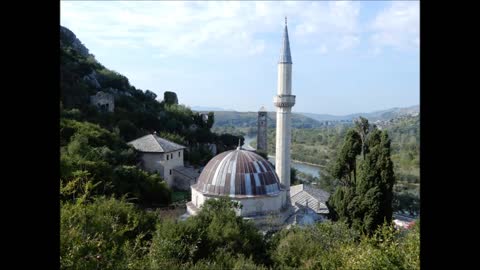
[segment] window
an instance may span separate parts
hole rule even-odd
[[[172,152],[171,157],[173,160],[173,154]]]
[[[172,173],[172,170],[170,168],[169,172],[171,176]]]
[[[179,158],[181,156],[181,152],[179,150],[178,154]]]
[[[166,160],[169,160],[169,155],[167,153]]]

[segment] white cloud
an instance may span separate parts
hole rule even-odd
[[[419,38],[419,1],[413,1],[404,2],[400,1],[392,1],[390,6],[382,11],[374,18],[369,27],[374,32],[371,36],[371,41],[376,51],[377,51],[384,47],[390,47],[401,50],[418,49],[420,41]]]
[[[278,2],[254,2],[224,1],[192,2],[188,1],[168,2],[107,2],[87,2],[61,1],[61,23],[79,35],[82,41],[88,44],[92,42],[104,46],[115,47],[154,47],[164,54],[168,55],[175,54],[192,55],[200,53],[258,54],[268,49],[277,49],[279,45],[263,38],[263,34],[278,33],[278,43],[281,37],[281,27],[283,23],[283,16],[289,16],[290,35],[308,44],[326,43],[326,46],[347,49],[355,47],[358,42],[356,37],[358,30],[358,17],[360,4],[356,2],[298,2],[294,1]]]

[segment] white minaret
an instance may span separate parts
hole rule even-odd
[[[295,103],[295,96],[291,95],[292,77],[292,64],[288,34],[287,23],[287,19],[285,16],[285,25],[283,39],[283,44],[278,65],[278,82],[277,96],[274,97],[274,104],[277,108],[276,131],[276,153],[275,162],[276,172],[281,182],[286,188],[286,202],[290,202],[290,163],[291,157],[290,153],[291,137],[291,109]]]

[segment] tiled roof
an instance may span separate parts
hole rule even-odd
[[[190,178],[194,178],[196,179],[200,174],[198,171],[198,169],[191,168],[189,167],[180,166],[173,168],[173,171],[183,175]]]
[[[294,206],[301,207],[307,207],[307,203],[309,208],[317,213],[322,214],[328,214],[329,211],[326,205],[326,201],[330,198],[328,193],[320,189],[305,185],[301,184],[299,185],[291,186],[290,191],[291,201]]]
[[[212,158],[205,167],[198,179],[198,183],[192,187],[205,194],[229,196],[232,197],[249,197],[258,196],[275,195],[280,192],[280,183],[273,167],[270,163],[256,153],[249,151],[237,148],[237,150],[226,151]]]
[[[159,153],[170,152],[180,150],[186,148],[186,147],[175,143],[160,137],[154,134],[150,134],[145,136],[144,136],[132,141],[128,142],[128,144],[133,146],[137,151],[144,152],[152,152]]]

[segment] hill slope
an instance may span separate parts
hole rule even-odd
[[[237,128],[257,128],[257,122],[258,112],[247,112],[225,111],[214,111],[215,119],[214,127],[220,127],[233,126]],[[297,128],[313,128],[321,126],[321,123],[309,117],[296,113],[292,113],[292,127]],[[276,112],[267,112],[267,124],[269,128],[276,128]]]
[[[406,115],[414,115],[419,113],[419,105],[409,106],[411,107],[399,108],[394,108],[367,113],[358,113],[341,116],[325,114],[304,113],[300,113],[318,121],[350,121],[361,116],[366,118],[371,121],[378,121],[376,120],[384,121],[401,116]]]

